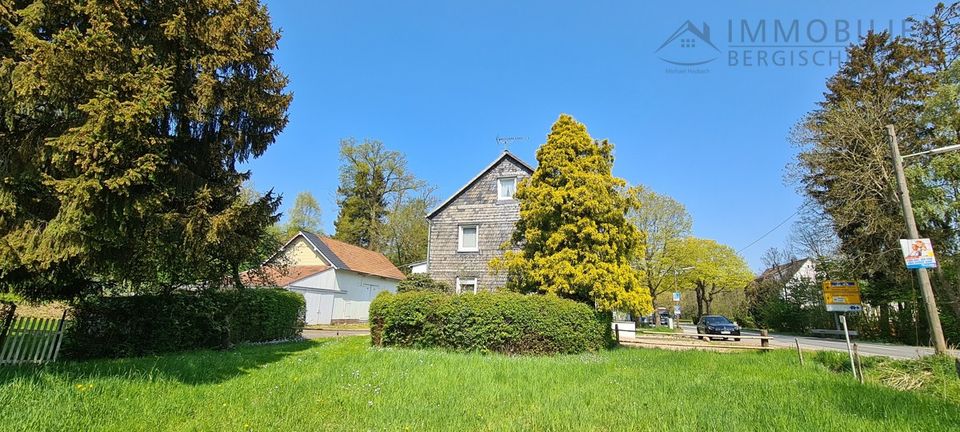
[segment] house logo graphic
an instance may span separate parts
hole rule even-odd
[[[662,61],[680,66],[696,66],[705,64],[714,61],[721,51],[711,42],[709,26],[704,22],[701,29],[688,20],[675,31],[655,52]]]

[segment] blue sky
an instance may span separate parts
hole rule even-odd
[[[893,27],[899,33],[903,17],[929,15],[935,1],[808,1],[804,2],[730,1],[649,2],[635,1],[484,1],[375,1],[280,0],[267,2],[275,26],[283,33],[275,61],[290,78],[294,98],[287,128],[265,155],[249,164],[257,190],[274,189],[285,196],[285,210],[299,191],[310,191],[321,202],[325,230],[333,232],[339,139],[348,137],[377,139],[405,154],[412,172],[436,187],[437,198],[444,200],[501,153],[496,136],[527,136],[509,149],[530,163],[559,113],[568,113],[587,125],[593,137],[610,139],[616,146],[615,175],[669,195],[686,205],[694,220],[694,234],[742,249],[794,213],[803,199],[783,175],[795,151],[788,139],[791,127],[821,99],[825,81],[838,67],[829,57],[846,33],[837,28],[845,26],[855,35],[857,26]],[[700,30],[706,23],[714,50],[699,40],[696,49],[710,62],[697,66],[679,66],[663,61],[677,59],[675,45],[656,50],[689,19]],[[760,256],[766,248],[782,245],[789,232],[789,222],[741,253],[756,271],[761,267]],[[820,64],[797,65],[801,50],[808,56],[820,50]],[[771,63],[776,50],[787,63],[781,67]],[[750,55],[751,65],[743,65],[744,53]],[[767,56],[766,66],[758,64],[762,55]]]

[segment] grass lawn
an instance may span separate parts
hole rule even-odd
[[[955,430],[960,429],[960,404],[934,394],[903,392],[873,384],[861,386],[850,377],[811,362],[800,368],[792,351],[732,354],[621,349],[594,354],[551,357],[520,357],[371,348],[367,337],[356,337],[337,340],[246,346],[227,352],[206,351],[152,358],[60,364],[47,367],[0,368],[0,430],[299,430],[584,430],[799,431],[844,430],[878,431]]]

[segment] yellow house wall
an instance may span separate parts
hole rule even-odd
[[[284,254],[289,261],[288,265],[328,265],[304,238],[300,237],[287,246],[284,252]]]

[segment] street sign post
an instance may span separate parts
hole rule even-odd
[[[846,317],[846,312],[860,312],[862,308],[859,283],[855,281],[837,281],[827,280],[823,282],[823,294],[825,307],[828,312],[839,312],[839,319],[842,325],[848,352],[850,358],[852,371],[855,379],[857,378],[857,370],[855,366],[853,353],[851,347],[848,327]]]
[[[828,312],[857,312],[862,311],[859,283],[855,281],[834,281],[828,280],[823,282],[823,289],[824,303]]]
[[[851,349],[851,345],[850,341],[848,328],[846,320],[845,314],[840,314],[840,320],[842,323],[845,336],[846,344],[853,374],[854,378],[856,379],[858,378],[857,369],[855,365],[853,353]]]
[[[673,295],[673,301],[676,302],[680,302],[681,300],[681,293],[679,292],[674,292]]]

